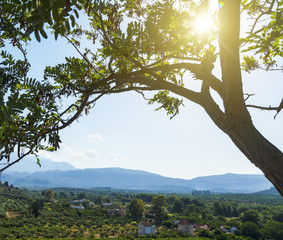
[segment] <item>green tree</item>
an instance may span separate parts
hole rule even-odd
[[[255,239],[259,239],[260,235],[261,237],[260,231],[258,227],[255,223],[249,221],[247,222],[246,222],[242,224],[241,225],[241,229],[242,235],[246,236],[247,237],[252,237],[250,238],[257,240]]]
[[[280,222],[282,222],[283,224],[283,212],[281,209],[281,211],[276,213],[273,217],[274,220]]]
[[[91,201],[87,200],[83,202],[82,205],[82,207],[83,205],[85,209],[90,208],[90,202]]]
[[[172,211],[174,213],[182,214],[183,212],[183,204],[182,200],[178,199],[177,199],[173,202]]]
[[[44,204],[43,201],[39,200],[35,200],[31,205],[31,211],[33,215],[37,218],[39,215],[39,211],[43,209]]]
[[[261,230],[261,232],[262,236],[266,239],[271,239],[278,240],[283,239],[283,223],[281,222],[274,221],[270,220],[272,221],[268,221]]]
[[[82,192],[78,194],[78,198],[81,199],[86,199],[86,194],[83,192]]]
[[[0,2],[0,51],[0,56],[1,60],[0,65],[0,160],[2,163],[0,170],[1,172],[18,162],[26,156],[32,154],[36,155],[39,150],[44,150],[53,151],[58,149],[60,141],[59,131],[67,122],[60,126],[60,118],[68,112],[58,112],[58,101],[65,93],[58,89],[58,86],[53,85],[47,81],[39,81],[28,77],[30,65],[25,48],[26,44],[31,40],[31,34],[34,34],[36,39],[40,41],[42,37],[47,39],[46,25],[54,31],[55,39],[61,34],[68,32],[75,25],[79,10],[85,2],[84,0],[60,0],[56,1],[42,0],[35,1],[31,0],[4,0]],[[21,56],[18,60],[6,50],[12,48],[17,49]],[[40,164],[38,158],[36,163]]]
[[[129,205],[129,212],[134,220],[137,220],[143,217],[145,213],[145,202],[144,204],[143,200],[139,199],[135,199],[131,200],[131,201]]]
[[[44,194],[46,198],[50,201],[54,198],[54,191],[51,189],[47,189],[49,190],[45,190]]]
[[[197,215],[201,213],[201,211],[199,207],[193,204],[188,204],[185,208],[184,213],[186,216]]]
[[[258,224],[260,219],[259,216],[259,214],[254,210],[249,210],[247,211],[246,211],[240,214],[240,218],[243,223],[246,222],[250,221],[251,222],[256,223],[254,224]]]
[[[214,216],[222,215],[223,213],[222,208],[219,202],[217,201],[213,203],[213,208]]]
[[[248,109],[253,108],[277,112],[275,116],[282,110],[283,102],[279,102],[274,106],[265,107],[257,104],[247,104],[250,94],[244,97],[241,67],[248,72],[256,69],[277,70],[278,58],[281,62],[282,52],[282,1],[267,0],[263,2],[254,0],[231,0],[219,1],[219,11],[214,12],[210,9],[208,0],[178,2],[167,0],[156,0],[146,4],[140,0],[114,1],[87,1],[85,8],[91,22],[90,29],[75,28],[71,31],[64,32],[68,27],[67,21],[56,33],[61,34],[77,49],[82,58],[67,58],[65,63],[45,69],[45,78],[53,80],[48,84],[27,82],[28,89],[24,91],[25,95],[20,95],[16,87],[8,84],[24,78],[27,67],[26,61],[16,62],[7,55],[1,55],[7,62],[2,71],[14,80],[4,84],[6,88],[13,89],[10,99],[2,97],[1,120],[1,156],[9,156],[16,146],[27,147],[31,153],[38,147],[45,148],[39,143],[44,139],[49,139],[49,145],[56,150],[60,142],[59,131],[69,125],[83,113],[87,113],[97,100],[106,94],[136,91],[143,95],[147,91],[155,91],[154,96],[149,100],[149,104],[156,103],[172,117],[178,114],[184,98],[201,106],[218,128],[224,132],[250,161],[262,170],[265,175],[283,196],[283,153],[266,139],[255,127]],[[213,19],[218,20],[218,24],[213,25],[208,33],[200,34],[195,27],[195,19],[202,15],[211,15]],[[239,39],[241,13],[250,15],[254,21],[245,39]],[[74,97],[74,102],[61,112],[56,104],[59,97],[70,97]],[[92,51],[87,43],[85,51],[79,51],[80,40],[83,35],[99,48]],[[13,26],[20,25],[21,16],[16,16],[20,11],[12,5],[11,10]],[[199,91],[192,90],[185,80],[191,77],[201,82]],[[220,61],[221,77],[213,76],[212,69]],[[29,103],[31,111],[29,115],[17,115],[17,111],[23,113]],[[62,11],[52,11],[51,19],[56,19]],[[62,15],[69,13],[69,1],[59,1],[64,2],[66,10]],[[242,67],[240,57],[241,51],[245,54]],[[41,27],[36,30],[36,23],[34,32],[44,34]],[[22,103],[13,108],[6,107],[17,102]],[[33,106],[36,98],[40,108]],[[12,1],[19,7],[22,1]],[[262,19],[266,20],[264,26],[259,25]],[[7,36],[1,32],[7,39],[13,39],[12,35]],[[43,90],[39,94],[31,89]],[[43,19],[51,14],[41,14]],[[15,65],[15,71],[8,70]],[[38,11],[45,9],[43,4]],[[18,34],[19,29],[12,30]],[[30,1],[35,3],[45,1]],[[7,5],[11,1],[4,1]],[[217,94],[217,99],[212,92]]]
[[[166,199],[164,195],[159,195],[154,197],[153,198],[151,204],[151,210],[154,215],[154,218],[156,222],[161,223],[163,219],[164,221],[165,219],[166,214],[165,209],[166,205],[167,207]]]

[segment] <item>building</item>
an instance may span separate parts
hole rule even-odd
[[[148,222],[140,222],[138,225],[138,235],[154,235],[155,233],[155,225],[154,225],[151,223],[147,221]]]
[[[186,220],[181,220],[183,219],[179,220],[178,227],[178,231],[182,233],[187,233],[192,236],[193,236],[194,232],[194,225]]]
[[[72,205],[71,208],[74,209],[78,209],[83,210],[84,208],[84,206],[79,205],[81,206]]]
[[[102,206],[105,207],[113,206],[113,203],[103,203]]]
[[[81,199],[79,200],[74,200],[70,201],[70,203],[75,204],[77,204],[82,203],[86,201],[85,199]]]

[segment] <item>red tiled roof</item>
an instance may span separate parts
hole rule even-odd
[[[179,222],[179,224],[184,225],[194,225],[192,223],[185,219],[180,219]]]
[[[141,222],[141,225],[142,223],[145,227],[149,227],[153,225],[153,224],[148,221],[146,222]]]

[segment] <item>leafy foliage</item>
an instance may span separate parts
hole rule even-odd
[[[164,109],[171,118],[178,114],[185,98],[201,106],[218,127],[229,136],[237,146],[255,165],[259,166],[279,191],[283,195],[281,174],[277,173],[278,169],[271,161],[265,160],[276,152],[278,166],[282,166],[282,153],[279,149],[269,146],[269,142],[262,137],[253,124],[247,107],[253,107],[265,110],[276,110],[278,114],[282,108],[282,103],[277,107],[264,107],[245,104],[239,57],[240,49],[239,31],[240,27],[240,1],[229,0],[221,2],[219,10],[210,8],[210,0],[177,0],[156,0],[148,3],[142,0],[95,1],[81,0],[38,1],[30,0],[1,1],[1,47],[5,47],[6,41],[10,41],[13,46],[18,48],[23,56],[23,60],[14,60],[9,54],[2,52],[3,61],[0,66],[1,86],[1,112],[3,119],[0,130],[1,146],[1,159],[7,159],[8,165],[2,171],[31,153],[36,154],[40,150],[57,150],[60,143],[59,131],[70,125],[84,113],[87,113],[103,95],[132,91],[136,91],[150,102],[161,105],[156,109]],[[282,1],[243,0],[241,9],[253,18],[253,26],[242,41],[242,50],[246,55],[242,67],[249,72],[256,69],[276,70],[278,60],[282,55]],[[29,64],[22,44],[31,39],[32,32],[37,40],[48,37],[45,26],[53,30],[56,40],[59,34],[68,41],[80,53],[81,58],[68,57],[64,63],[45,69],[44,81],[38,82],[27,78]],[[196,27],[196,19],[208,15],[213,23],[207,33],[201,34]],[[88,14],[89,27],[83,28],[76,24],[76,18],[80,9]],[[214,65],[219,56],[222,75],[221,80],[213,75]],[[199,89],[195,90],[188,78],[201,82]],[[10,156],[14,151],[19,159],[9,164]],[[71,104],[61,104],[68,97],[73,99]],[[259,23],[263,17],[267,17],[262,27]],[[254,53],[259,56],[259,60],[250,56]],[[91,43],[85,45],[85,38]],[[219,99],[215,98],[213,91],[218,95]]]
[[[129,207],[129,211],[135,221],[136,220],[140,219],[144,216],[145,210],[145,206],[144,202],[140,199],[134,199],[130,202]]]
[[[277,62],[278,58],[283,56],[283,40],[282,36],[283,22],[283,17],[282,13],[283,7],[283,1],[275,1],[271,0],[265,1],[244,0],[242,3],[243,7],[254,21],[253,26],[247,37],[242,40],[248,46],[245,51],[249,51],[253,50],[255,54],[259,55],[266,70],[278,67],[277,66]],[[260,66],[255,63],[254,70]],[[263,25],[260,21],[264,21]],[[247,70],[249,71],[249,67]]]
[[[53,1],[9,0],[0,2],[0,48],[5,48],[9,43],[21,53],[23,59],[16,59],[8,52],[3,49],[0,53],[1,60],[0,68],[0,160],[7,159],[6,165],[0,170],[2,171],[29,154],[36,154],[40,150],[45,150],[52,151],[57,150],[61,141],[59,135],[59,126],[63,121],[62,117],[67,111],[60,113],[59,108],[61,107],[60,100],[64,94],[57,85],[52,84],[47,80],[41,81],[27,77],[30,66],[24,46],[31,38],[30,34],[34,33],[37,40],[40,41],[40,36],[47,38],[47,34],[44,29],[46,22],[54,31],[55,37],[71,30],[69,20],[72,26],[76,25],[74,16],[78,17],[78,10],[80,10],[84,1]],[[16,158],[18,160],[10,161],[12,153]]]
[[[268,220],[274,217],[276,212],[282,208],[282,198],[277,196],[237,194],[235,200],[235,194],[225,194],[219,195],[215,194],[198,196],[186,195],[179,196],[175,195],[160,195],[145,193],[136,193],[128,191],[123,192],[114,190],[109,191],[100,189],[91,190],[60,188],[52,189],[54,193],[54,201],[50,202],[46,202],[43,190],[22,190],[9,186],[9,184],[2,184],[0,187],[1,196],[0,197],[0,213],[4,213],[0,219],[0,235],[1,239],[10,238],[39,238],[43,239],[52,238],[58,238],[63,239],[74,238],[87,239],[91,238],[102,239],[108,237],[113,237],[126,239],[147,238],[144,236],[138,236],[137,231],[137,222],[132,220],[132,216],[128,214],[125,216],[119,216],[119,214],[110,214],[112,209],[123,207],[129,207],[131,203],[135,199],[140,195],[151,197],[152,201],[147,204],[146,212],[150,211],[150,207],[154,203],[153,198],[164,199],[168,204],[164,209],[169,212],[167,219],[159,223],[155,222],[156,228],[155,239],[188,239],[188,235],[177,231],[174,222],[179,219],[194,220],[184,215],[172,212],[174,204],[173,199],[177,199],[185,205],[189,203],[199,206],[201,210],[207,213],[207,215],[200,215],[198,219],[192,222],[197,223],[195,233],[195,239],[239,239],[246,240],[249,236],[253,239],[260,237],[270,238],[278,240],[281,239],[281,223],[276,221]],[[223,201],[228,205],[236,206],[237,210],[240,211],[244,200],[248,210],[254,210],[261,216],[265,215],[267,218],[260,218],[260,224],[257,225],[251,222],[242,223],[239,217],[227,218],[214,216],[212,207],[215,201]],[[77,209],[72,209],[70,201],[79,198],[82,193],[87,200],[83,203],[89,203],[97,198],[101,198],[101,203],[112,202],[113,206],[105,207],[101,205],[89,205],[89,207],[81,210]],[[230,230],[237,227],[235,234],[226,234],[222,229]],[[147,214],[146,218],[140,220],[153,220],[154,216]],[[206,230],[199,228],[200,224],[208,226]],[[13,217],[5,217],[7,210],[7,216],[12,213],[17,214]],[[38,210],[39,215],[35,218],[33,211]],[[34,208],[27,208],[32,205]],[[121,202],[122,198],[124,203]]]

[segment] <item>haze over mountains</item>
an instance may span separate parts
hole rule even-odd
[[[68,163],[64,162],[55,162],[51,160],[44,158],[40,158],[41,167],[36,163],[37,161],[35,157],[30,157],[28,156],[20,161],[20,162],[8,168],[5,172],[23,172],[30,173],[46,171],[53,170],[59,170],[63,171],[70,170],[76,170],[76,168],[72,165]]]
[[[8,180],[9,183],[19,187],[40,187],[44,188],[59,187],[93,188],[98,187],[108,187],[116,189],[141,190],[190,193],[193,190],[209,190],[213,192],[251,193],[270,189],[272,185],[263,175],[255,174],[234,174],[230,173],[222,175],[218,175],[194,178],[189,180],[165,177],[158,174],[150,173],[145,171],[116,168],[84,169],[77,169],[70,164],[60,162],[55,162],[45,159],[41,159],[41,168],[37,166],[35,159],[25,159],[20,163],[15,165],[2,174],[2,181]]]

